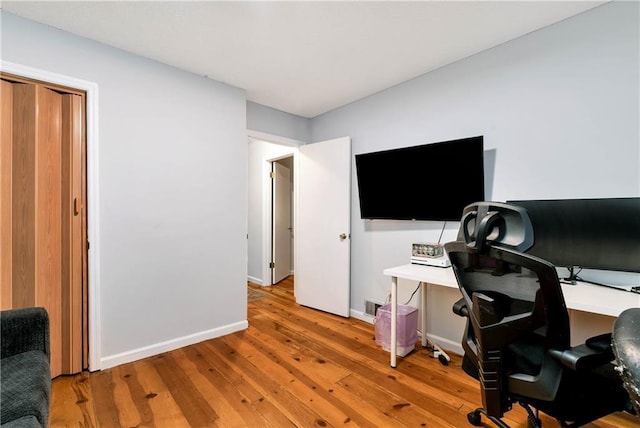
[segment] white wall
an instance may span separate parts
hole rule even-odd
[[[350,135],[354,154],[478,135],[483,135],[489,163],[486,173],[487,199],[502,201],[512,199],[611,197],[640,196],[639,75],[639,4],[635,2],[613,2],[440,69],[312,119],[311,130],[313,142]],[[411,242],[437,242],[443,223],[434,222],[366,221],[360,219],[355,171],[353,164],[352,191],[352,309],[363,312],[365,299],[385,300],[391,281],[381,273],[384,268],[408,263]],[[457,290],[438,290],[429,307],[430,331],[450,343],[460,343],[461,321],[451,313],[451,305],[457,298]],[[443,238],[444,242],[455,239],[458,223],[448,223]],[[407,296],[413,290],[415,283],[402,287]]]
[[[128,361],[246,327],[247,185],[246,97],[243,90],[189,73],[2,12],[1,42],[2,60],[97,83],[99,92],[99,253],[99,293],[100,311],[99,327],[102,368]]]

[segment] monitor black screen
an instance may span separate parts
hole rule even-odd
[[[550,262],[559,267],[575,267],[617,271],[640,272],[640,198],[604,198],[600,199],[527,200],[507,201],[513,204],[522,206],[527,210],[533,226],[534,244],[527,252]]]
[[[356,171],[359,195],[361,219],[436,220],[452,220],[459,221],[464,207],[473,202],[484,200],[483,136],[469,138],[355,155]]]

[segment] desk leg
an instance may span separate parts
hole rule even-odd
[[[421,310],[421,327],[422,347],[426,348],[428,344],[427,335],[427,283],[421,281],[421,302],[420,306]]]
[[[392,368],[396,368],[397,364],[397,297],[397,277],[392,276],[391,299],[391,328],[390,351],[390,364]]]
[[[422,342],[422,347],[426,348],[430,345],[427,336],[427,288],[428,284],[425,282],[421,282],[421,301],[420,305],[422,313],[421,316]],[[450,361],[450,358],[446,352],[435,343],[430,343],[433,348],[434,352],[433,356],[439,359],[440,363],[444,365],[448,365]]]

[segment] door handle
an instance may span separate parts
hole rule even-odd
[[[342,232],[339,236],[340,240],[343,241],[346,239],[347,239],[347,234],[343,233]]]

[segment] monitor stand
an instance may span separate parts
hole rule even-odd
[[[567,268],[569,271],[569,276],[562,279],[566,281],[572,285],[576,285],[577,284],[578,276],[578,272],[575,272],[575,266],[568,266]]]

